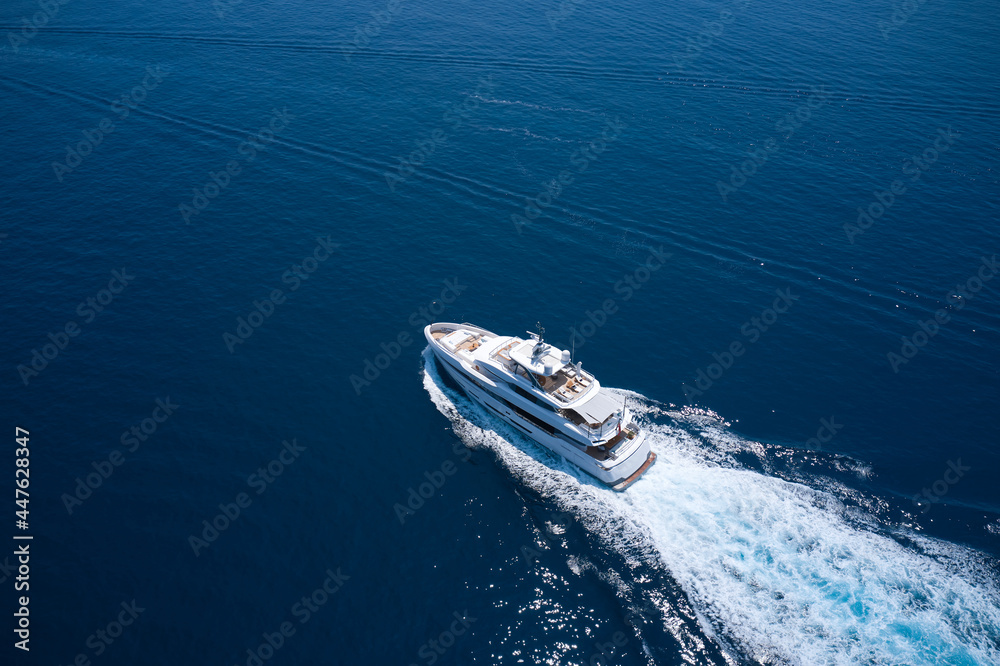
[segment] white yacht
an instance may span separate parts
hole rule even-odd
[[[540,334],[528,333],[528,339],[498,335],[470,324],[434,323],[425,327],[424,332],[434,354],[455,381],[474,399],[517,429],[614,489],[621,491],[639,478],[655,461],[644,431],[635,424],[632,414],[621,399],[602,389],[595,377],[582,369],[582,363],[572,364],[570,352],[545,344]]]

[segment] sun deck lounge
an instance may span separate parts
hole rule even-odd
[[[463,329],[451,330],[453,329],[440,329],[432,332],[432,337],[438,341],[451,351],[456,352],[467,352],[470,354],[476,350],[485,342],[492,337],[484,333],[476,333]]]

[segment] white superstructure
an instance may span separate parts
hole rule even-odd
[[[435,355],[449,373],[470,396],[519,430],[616,490],[623,490],[638,478],[656,459],[646,440],[646,433],[635,424],[632,414],[621,399],[601,389],[595,377],[570,361],[570,351],[557,349],[531,333],[527,339],[498,335],[470,324],[434,323],[424,328],[425,335]]]

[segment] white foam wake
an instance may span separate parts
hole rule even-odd
[[[426,359],[423,383],[438,409],[451,420],[456,431],[470,447],[488,446],[517,479],[577,516],[588,529],[627,558],[648,559],[651,552],[685,591],[705,624],[708,636],[718,631],[754,661],[800,664],[1000,664],[1000,594],[974,553],[962,547],[938,541],[921,553],[889,537],[858,526],[835,495],[752,471],[719,465],[699,454],[699,446],[685,430],[666,424],[646,423],[658,462],[625,493],[614,493],[531,442],[523,440],[468,399],[443,387],[435,366]],[[631,409],[646,420],[661,411],[637,394],[628,393]],[[928,542],[927,538],[911,533],[913,543]]]

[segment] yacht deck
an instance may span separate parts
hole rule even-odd
[[[486,333],[476,333],[462,329],[454,329],[442,328],[431,332],[431,335],[435,341],[441,342],[448,349],[455,352],[466,352],[471,355],[476,350],[485,342],[494,337]]]
[[[567,363],[548,376],[529,371],[517,359],[530,352],[523,348],[526,341],[518,337],[512,337],[499,345],[496,349],[489,352],[489,359],[496,361],[512,374],[518,375],[539,386],[546,394],[565,404],[573,402],[588,392],[594,382],[593,377],[581,371],[571,364]],[[464,356],[472,362],[478,355],[474,353],[485,343],[497,337],[487,332],[474,332],[458,326],[456,328],[444,327],[431,331],[432,338],[452,353],[464,352]],[[529,349],[536,341],[528,341]]]

